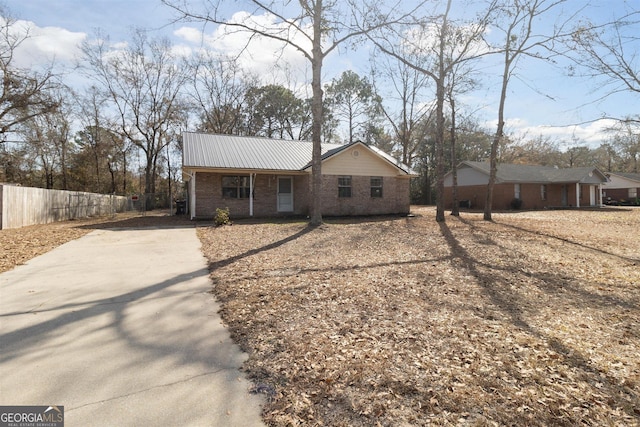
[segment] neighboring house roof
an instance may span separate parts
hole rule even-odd
[[[612,175],[622,177],[632,181],[636,181],[640,184],[640,173],[635,173],[615,172],[608,172],[607,175]]]
[[[640,188],[640,174],[633,173],[611,172],[606,174],[609,178],[609,181],[605,185],[607,189],[619,189]]]
[[[512,164],[498,164],[496,178],[496,183],[574,183],[590,181],[590,179],[594,174],[600,176],[602,183],[607,181],[606,176],[596,168],[592,167],[566,168],[560,168],[543,166]],[[469,167],[487,175],[490,175],[490,164],[486,162],[463,161],[459,167]]]
[[[311,167],[312,153],[312,143],[307,141],[275,139],[260,137],[253,137],[186,132],[183,135],[183,167],[222,169],[234,169],[276,171],[302,171]],[[356,144],[362,144],[382,158],[407,174],[414,175],[413,170],[377,148],[358,142],[346,145],[330,144],[322,144],[322,157],[323,161]]]

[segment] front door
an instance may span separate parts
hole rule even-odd
[[[278,185],[277,204],[277,208],[278,212],[293,212],[294,208],[293,203],[293,177],[278,177]]]
[[[565,207],[568,205],[568,190],[567,185],[563,185],[561,191],[562,202],[562,206]]]

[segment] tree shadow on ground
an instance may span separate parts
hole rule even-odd
[[[468,250],[463,247],[446,223],[440,221],[439,225],[441,233],[450,249],[452,259],[459,260],[459,265],[463,268],[473,277],[494,306],[509,319],[511,324],[522,331],[548,344],[550,348],[560,355],[564,362],[581,372],[581,380],[595,388],[594,392],[601,392],[605,390],[612,398],[607,404],[613,409],[625,408],[631,416],[637,416],[630,408],[629,402],[637,402],[638,396],[631,394],[619,384],[618,380],[597,367],[588,357],[556,337],[550,336],[542,330],[531,325],[524,316],[522,307],[527,304],[519,296],[510,291],[510,287],[498,274],[494,275],[490,274],[492,267],[482,263],[472,256]],[[481,268],[489,267],[487,272],[483,272]],[[596,390],[597,384],[602,384],[602,387]],[[591,300],[598,297],[588,296]],[[544,281],[547,277],[538,278]],[[627,307],[637,309],[637,306]],[[497,251],[498,246],[494,244]],[[491,250],[490,246],[487,250]]]
[[[576,278],[568,275],[562,275],[557,271],[529,273],[526,274],[537,279],[538,288],[548,293],[554,293],[560,290],[572,294],[571,300],[573,305],[583,305],[591,307],[617,307],[635,310],[640,309],[636,303],[609,295],[590,292],[583,287],[576,283]],[[585,249],[595,253],[613,257],[629,262],[628,258],[563,238],[552,235],[515,226],[509,224],[495,223],[501,227],[510,228],[521,232],[570,244],[579,249]],[[496,249],[516,260],[525,259],[527,255],[525,252],[513,253],[515,249],[504,247],[492,239],[490,235],[479,229],[476,224],[463,218],[459,218],[459,221],[467,226],[473,231],[479,231],[485,245],[489,245],[487,250]],[[491,270],[500,271],[513,275],[522,274],[523,271],[514,267],[515,261],[505,267],[494,265],[490,265],[475,258],[475,265]]]
[[[27,312],[19,312],[5,313],[1,317],[8,317],[64,310],[67,311],[48,320],[20,328],[0,335],[0,342],[4,351],[0,357],[0,363],[11,360],[27,348],[36,345],[48,335],[64,327],[106,314],[112,314],[117,317],[121,317],[124,310],[132,304],[145,298],[173,287],[193,278],[197,272],[188,272],[171,278],[159,283],[119,295],[75,304],[65,304],[44,310],[31,310]],[[73,312],[65,310],[74,309]]]
[[[594,246],[590,246],[583,243],[572,240],[568,238],[545,233],[540,231],[536,231],[510,224],[499,222],[495,222],[501,226],[529,234],[556,240],[561,242],[609,256],[615,257],[628,262],[636,264],[636,263],[640,263],[640,258],[629,257],[611,252],[605,250]],[[461,218],[460,221],[472,227],[472,222]]]
[[[278,247],[295,240],[305,235],[318,228],[313,226],[308,225],[296,233],[275,242],[265,245],[261,247],[252,249],[231,257],[222,260],[211,262],[209,264],[209,270],[212,272],[217,269],[221,268],[234,263],[240,260]]]

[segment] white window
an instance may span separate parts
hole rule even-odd
[[[629,188],[628,191],[628,198],[630,199],[634,199],[638,197],[637,192],[637,188]]]
[[[521,188],[520,184],[514,184],[514,198],[519,199],[521,198]]]

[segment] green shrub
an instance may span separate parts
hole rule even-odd
[[[216,226],[220,226],[230,224],[229,209],[230,208],[216,208],[216,214],[214,218],[214,222]]]

